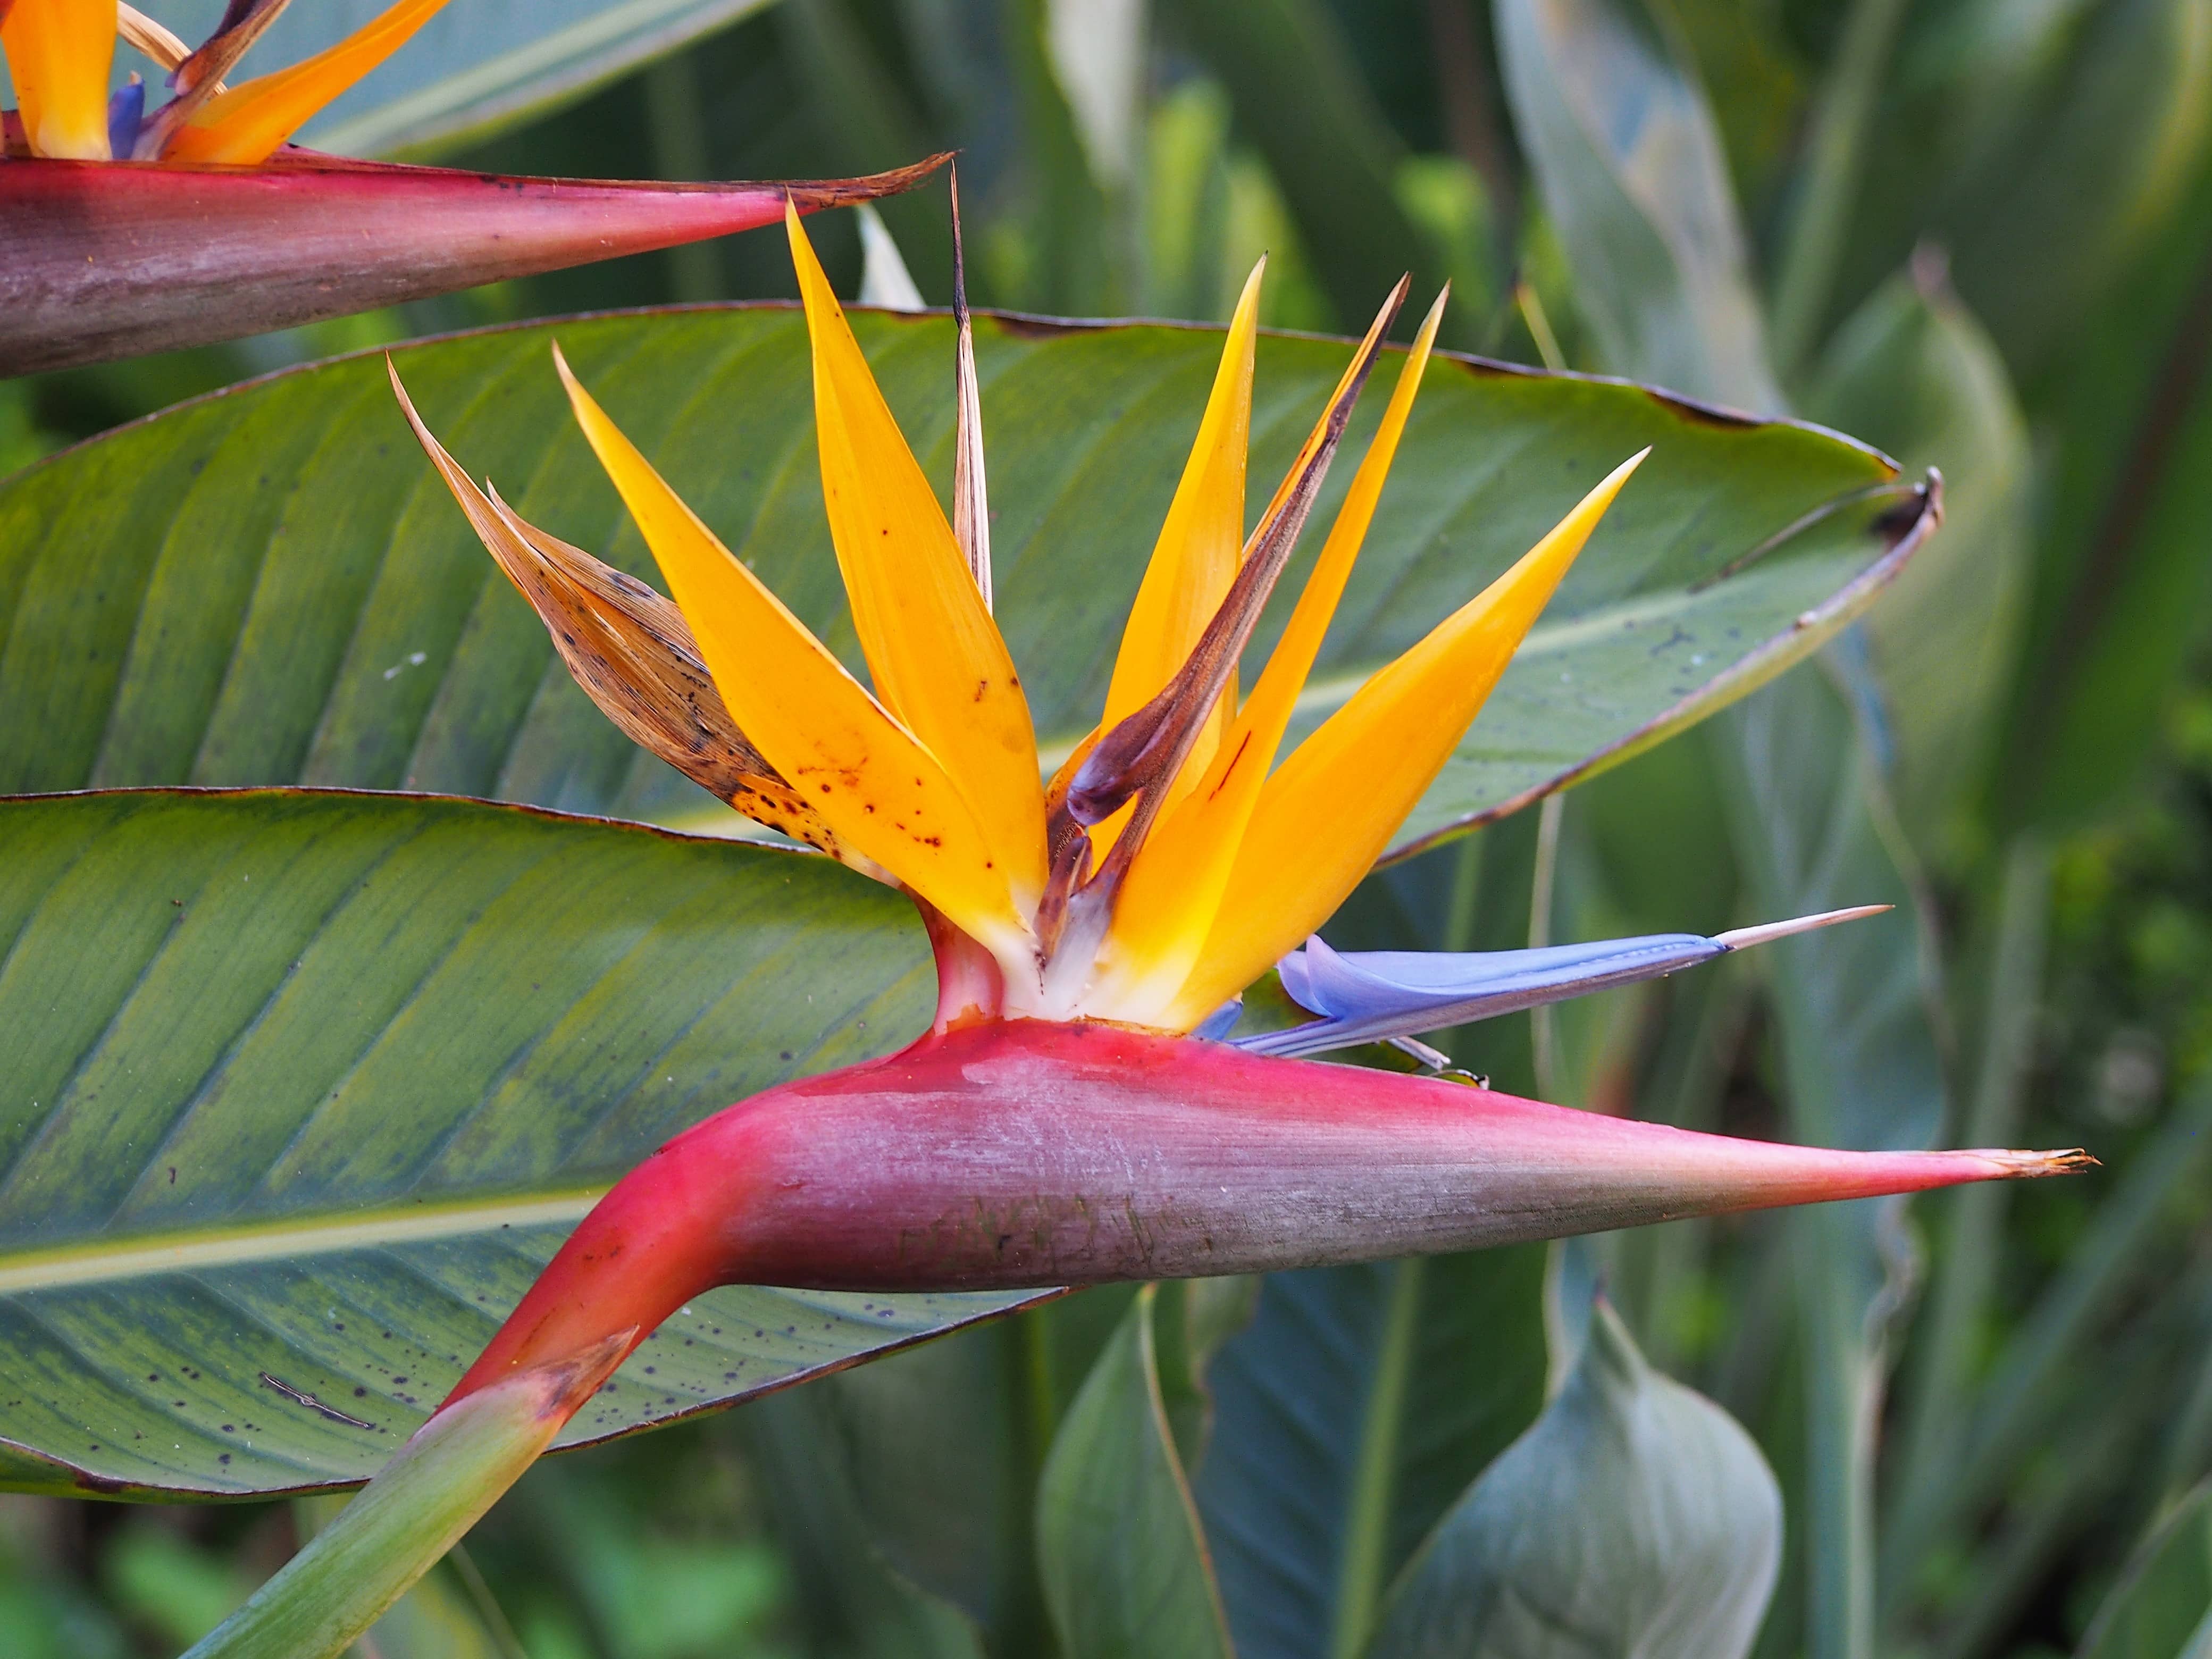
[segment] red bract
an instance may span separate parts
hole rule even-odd
[[[775,222],[789,198],[805,213],[905,191],[942,165],[943,156],[868,177],[791,183],[674,184],[529,178],[349,160],[292,149],[254,167],[164,166],[11,158],[0,162],[0,224],[5,224],[5,262],[0,264],[0,375],[16,374],[219,341],[622,255],[653,251]]]
[[[1977,1151],[1851,1152],[1737,1139],[1537,1103],[1448,1079],[1257,1056],[1220,1044],[1098,1024],[991,1020],[926,1037],[897,1055],[769,1090],[679,1134],[618,1183],[581,1224],[460,1383],[448,1404],[518,1370],[562,1360],[627,1330],[633,1346],[691,1297],[727,1282],[873,1291],[1012,1288],[1268,1271],[1499,1244],[1724,1212],[1907,1192],[1984,1179],[2067,1173],[2087,1162],[2081,1154]]]

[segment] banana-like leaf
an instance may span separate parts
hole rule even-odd
[[[415,40],[319,115],[303,134],[303,142],[342,154],[389,155],[453,147],[564,104],[664,53],[762,9],[769,0],[459,0],[424,25]],[[243,67],[257,74],[297,61],[331,46],[384,10],[389,0],[319,0],[291,8],[268,28]],[[224,16],[226,0],[149,0],[144,8],[188,42],[204,40]]]
[[[2048,387],[2051,429],[2062,436],[2047,471],[2051,497],[2037,554],[2038,576],[2009,722],[2002,807],[2055,835],[2097,820],[2134,783],[2156,742],[2167,699],[2197,641],[2212,566],[2203,556],[2203,526],[2212,508],[2212,161],[2206,161],[2179,209],[2088,323],[2089,331],[2059,384]]]
[[[1651,1370],[1611,1309],[1600,1305],[1578,1365],[1539,1422],[1498,1459],[1441,1522],[1395,1589],[1367,1659],[1549,1659],[1633,1654],[1644,1659],[1743,1659],[1757,1633],[1773,1585],[1783,1540],[1782,1495],[1755,1443],[1720,1407]]]
[[[374,795],[136,792],[0,804],[0,934],[13,943],[0,975],[0,1097],[14,1103],[0,1148],[0,1485],[140,1497],[231,1495],[357,1482],[375,1471],[434,1408],[599,1192],[676,1129],[772,1081],[880,1052],[927,1021],[933,981],[924,939],[902,900],[816,857],[478,803]],[[1020,1303],[1020,1296],[866,1297],[744,1289],[700,1297],[646,1345],[562,1437],[580,1444],[740,1398]]]
[[[1850,318],[1832,342],[1806,403],[1820,418],[1874,434],[1913,464],[1941,466],[1945,480],[1946,533],[1866,623],[1867,667],[1879,692],[1877,739],[1902,821],[1921,848],[1940,851],[1955,814],[1978,802],[2016,659],[2030,574],[2028,432],[2000,356],[1978,323],[1950,290],[1936,260],[1926,257],[1880,289]]]
[[[1268,1275],[1251,1326],[1225,1344],[1211,1372],[1218,1410],[1213,1438],[1198,1468],[1197,1490],[1239,1654],[1245,1659],[1322,1659],[1359,1650],[1391,1581],[1470,1481],[1535,1418],[1542,1403],[1546,1365],[1541,1295],[1545,1255],[1538,1245],[1423,1260]]]
[[[1745,241],[1714,119],[1672,43],[1659,35],[1662,20],[1636,0],[1498,0],[1495,15],[1506,86],[1547,210],[1571,256],[1577,300],[1607,365],[1763,412],[1784,407],[1767,363],[1761,315],[1747,271]]]
[[[1038,1484],[1036,1532],[1040,1574],[1061,1649],[1073,1659],[1127,1659],[1169,1652],[1182,1659],[1231,1659],[1232,1651],[1199,1520],[1169,1416],[1154,1328],[1157,1286],[1140,1290],[1061,1423]]]
[[[495,568],[404,430],[380,360],[357,357],[286,374],[189,404],[66,453],[0,487],[0,789],[290,782],[449,792],[692,823],[738,822],[632,748],[573,687],[536,619]],[[1925,503],[1878,454],[1816,428],[1747,421],[1638,387],[1442,357],[1430,376],[1299,719],[1309,730],[1365,678],[1524,551],[1592,480],[1645,443],[1656,446],[1400,840],[1402,854],[1650,745],[1802,658],[1871,601],[1931,526]],[[557,336],[580,374],[702,516],[849,661],[858,660],[819,502],[803,319],[788,307],[763,306],[570,320],[426,342],[394,354],[419,406],[453,452],[533,522],[641,575],[651,561],[568,419],[545,350]],[[1149,325],[1081,326],[979,316],[976,339],[995,507],[998,608],[1052,765],[1097,720],[1119,630],[1212,379],[1218,331]],[[940,485],[949,484],[952,446],[952,326],[948,317],[856,313],[855,325],[897,415]],[[1345,343],[1269,337],[1259,349],[1255,475],[1280,471],[1344,365]]]

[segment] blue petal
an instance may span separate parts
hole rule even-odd
[[[1337,952],[1316,937],[1278,964],[1284,988],[1294,1001],[1323,1018],[1310,1024],[1238,1039],[1238,1045],[1262,1054],[1296,1056],[1447,1028],[1673,972],[1726,952],[1728,945],[1698,935],[1667,934],[1518,951],[1475,953]]]
[[[1226,1002],[1211,1014],[1191,1032],[1194,1038],[1210,1041],[1224,1041],[1234,1029],[1243,1011],[1243,1000],[1241,996]]]
[[[120,161],[131,160],[143,122],[146,95],[143,82],[134,74],[128,83],[114,91],[108,104],[107,118],[112,158]]]
[[[1262,1054],[1297,1056],[1431,1031],[1669,974],[1736,949],[1879,913],[1887,906],[1868,906],[1741,929],[1710,938],[1678,933],[1518,951],[1474,953],[1337,952],[1317,937],[1277,964],[1284,989],[1297,1004],[1322,1017],[1306,1024],[1234,1039],[1236,1045]]]

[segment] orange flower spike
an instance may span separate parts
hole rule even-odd
[[[101,161],[111,160],[107,112],[108,88],[117,30],[117,0],[16,0],[12,6],[0,8],[0,40],[18,96],[26,137],[34,156],[66,160]]]
[[[1251,270],[1231,317],[1214,381],[1188,458],[1124,629],[1098,731],[1106,732],[1156,697],[1179,670],[1226,594],[1238,568],[1244,537],[1246,481],[1258,307],[1266,264],[1264,257]],[[1218,709],[1176,782],[1186,788],[1203,773],[1236,701],[1233,678]],[[1102,862],[1130,817],[1125,810],[1091,830],[1094,861]]]
[[[1045,882],[1044,804],[1031,718],[1013,663],[950,524],[890,410],[793,209],[787,209],[787,229],[807,316],[812,353],[817,428],[825,508],[857,633],[881,700],[937,760],[966,801],[1018,912],[1032,915]]]
[[[402,0],[340,42],[300,63],[228,88],[208,98],[174,131],[161,158],[171,161],[250,165],[264,162],[313,117],[388,58],[447,3],[447,0]]]
[[[1406,653],[1378,672],[1268,778],[1243,837],[1219,909],[1198,963],[1164,1024],[1188,1028],[1249,983],[1320,927],[1364,877],[1452,754],[1558,585],[1648,449],[1615,468],[1517,563]]]
[[[1389,403],[1293,612],[1249,700],[1235,719],[1203,779],[1167,816],[1133,864],[1117,902],[1105,950],[1106,985],[1121,1018],[1160,1024],[1206,943],[1245,831],[1370,525],[1419,387],[1448,296],[1448,289],[1431,307],[1407,357]]]

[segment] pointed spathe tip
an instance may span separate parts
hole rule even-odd
[[[2101,1162],[2084,1149],[2075,1148],[2046,1152],[1978,1149],[1966,1155],[1999,1165],[2005,1178],[2036,1178],[2080,1174],[2101,1167]]]
[[[1730,951],[1739,950],[1784,938],[1888,912],[1895,906],[1884,903],[1854,907],[1728,931],[1714,936],[1714,942]]]

